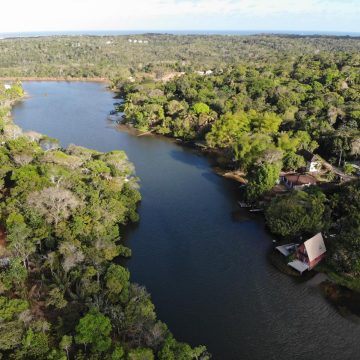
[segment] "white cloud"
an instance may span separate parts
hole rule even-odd
[[[305,25],[319,22],[318,27],[322,27],[327,24],[339,27],[339,23],[355,27],[360,17],[360,0],[193,0],[72,0],[15,0],[7,1],[1,5],[0,26],[0,32],[41,31],[59,30],[142,29],[173,29],[177,28],[190,29],[204,28],[223,29],[238,27],[243,29],[245,25],[253,28],[266,29],[260,25],[277,24],[280,20],[286,25],[291,18],[294,25],[298,22]],[[281,21],[276,29],[281,29]]]

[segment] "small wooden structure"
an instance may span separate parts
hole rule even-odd
[[[298,244],[292,243],[288,244],[282,245],[276,247],[276,250],[280,252],[280,253],[286,257],[292,254],[296,251]]]
[[[309,270],[307,264],[301,261],[296,259],[288,263],[288,267],[289,266],[296,270],[302,274],[304,271]]]
[[[240,208],[251,208],[252,206],[251,204],[244,202],[238,201],[238,206],[239,204]]]

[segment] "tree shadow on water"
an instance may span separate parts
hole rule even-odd
[[[200,155],[202,154],[197,154],[196,152],[184,149],[178,150],[171,150],[170,152],[170,156],[175,160],[182,163],[189,165],[191,165],[199,169],[204,169],[209,168],[209,165],[206,160]]]

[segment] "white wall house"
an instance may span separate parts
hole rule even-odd
[[[301,150],[297,153],[302,156],[303,156],[306,162],[306,172],[315,173],[320,171],[322,167],[322,161],[321,157],[306,150]]]

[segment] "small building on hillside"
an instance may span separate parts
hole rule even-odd
[[[319,264],[324,257],[326,253],[326,249],[323,237],[321,233],[319,233],[314,236],[306,241],[298,247],[295,253],[296,259],[288,263],[288,267],[289,266],[302,273],[306,270],[310,270],[314,268],[318,264]]]
[[[204,75],[208,76],[213,74],[213,70],[207,70],[205,71],[195,71],[195,73],[201,76],[206,76]]]
[[[315,178],[311,175],[305,174],[294,173],[290,174],[282,175],[281,179],[285,185],[288,189],[301,189],[308,186],[315,185],[316,185],[317,182]]]
[[[306,163],[306,172],[311,172],[315,173],[320,171],[322,167],[322,160],[320,156],[312,153],[306,150],[300,150],[297,154],[302,156],[305,159]]]

